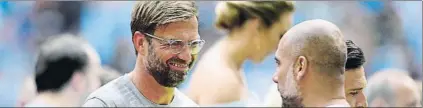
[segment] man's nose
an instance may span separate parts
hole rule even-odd
[[[276,83],[278,83],[278,80],[279,72],[275,72],[272,78],[272,80]]]
[[[191,49],[190,49],[186,47],[182,49],[180,53],[177,54],[178,58],[179,58],[186,61],[188,63],[190,63],[192,58]]]
[[[356,107],[367,107],[367,102],[366,97],[362,91],[357,94]]]

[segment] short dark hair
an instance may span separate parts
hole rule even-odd
[[[345,67],[346,70],[359,68],[361,66],[365,63],[365,59],[364,54],[361,49],[362,48],[360,48],[353,43],[353,41],[349,40],[346,41],[347,49],[347,59]]]
[[[35,80],[37,88],[37,92],[41,92],[48,91],[56,92],[60,91],[67,82],[71,79],[72,75],[76,72],[83,72],[87,66],[88,62],[88,57],[87,53],[84,48],[85,41],[78,37],[71,35],[62,35],[60,36],[51,37],[44,42],[40,47],[37,59],[35,68],[36,76]]]

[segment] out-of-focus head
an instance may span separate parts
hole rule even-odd
[[[36,86],[34,81],[34,77],[31,75],[27,75],[26,77],[25,75],[24,81],[19,93],[18,101],[17,106],[20,107],[25,107],[23,106],[27,103],[35,97],[37,93],[36,92]]]
[[[38,55],[35,69],[36,73],[35,81],[37,88],[38,93],[48,92],[57,93],[64,93],[62,92],[74,93],[79,96],[82,100],[92,91],[99,87],[99,79],[97,75],[100,68],[101,68],[100,61],[99,57],[95,50],[88,44],[88,42],[81,38],[73,35],[67,34],[62,34],[64,35],[55,36],[48,39],[41,45]]]
[[[140,66],[145,66],[147,70],[160,85],[167,87],[175,87],[181,83],[186,77],[188,71],[193,65],[198,53],[201,49],[204,43],[200,38],[198,30],[198,15],[196,6],[194,1],[138,1],[133,9],[132,14],[131,23],[132,39],[135,50],[138,57],[142,63],[136,63]]]
[[[291,27],[292,23],[292,14],[294,10],[294,5],[292,1],[224,1],[217,4],[216,9],[216,20],[215,24],[217,28],[225,30],[229,32],[229,34],[237,34],[237,39],[245,44],[245,49],[240,49],[245,51],[249,58],[256,62],[262,61],[265,57],[276,49],[278,42],[283,34]]]
[[[347,50],[347,59],[345,69],[346,69],[345,78],[345,86],[344,91],[345,89],[345,95],[348,102],[352,107],[367,107],[367,101],[365,96],[363,92],[363,90],[366,86],[367,82],[366,81],[364,69],[363,65],[365,62],[365,58],[363,53],[361,49],[357,46],[350,40],[346,40]]]
[[[368,79],[368,84],[365,90],[366,95],[369,107],[415,107],[419,106],[421,100],[418,92],[418,88],[412,78],[407,74],[408,72],[403,70],[395,69],[386,69],[378,72],[371,76],[369,80]]]
[[[276,54],[277,71],[272,79],[278,84],[283,102],[283,106],[303,106],[302,99],[307,94],[303,91],[310,87],[317,88],[330,88],[343,89],[344,85],[344,79],[343,74],[345,70],[346,54],[347,53],[345,43],[343,40],[343,35],[337,26],[327,21],[318,19],[314,20],[305,21],[292,27],[282,38],[277,49]],[[330,93],[334,91],[326,91]],[[327,94],[326,92],[321,94]]]

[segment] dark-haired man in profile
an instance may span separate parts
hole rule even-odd
[[[363,65],[365,62],[365,58],[363,53],[361,49],[357,46],[350,40],[346,40],[347,50],[347,59],[345,69],[345,95],[348,102],[352,107],[367,107],[367,102],[366,97],[363,92],[363,90],[366,86],[367,82],[366,81],[364,69]]]
[[[36,74],[35,81],[37,89],[38,95],[36,98],[26,105],[26,107],[79,107],[89,93],[100,86],[97,75],[101,66],[99,56],[91,46],[85,40],[72,35],[66,34],[56,37],[52,37],[41,45],[37,59],[35,70]]]

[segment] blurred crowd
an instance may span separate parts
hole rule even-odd
[[[134,69],[135,61],[134,49],[132,44],[130,27],[131,11],[134,1],[16,1],[0,1],[0,106],[20,106],[35,97],[36,91],[33,77],[35,68],[36,54],[41,45],[48,37],[68,33],[85,38],[98,53],[102,68],[98,76],[103,84]],[[330,21],[340,27],[346,39],[354,41],[363,51],[367,61],[364,65],[365,74],[369,84],[367,89],[384,90],[376,87],[370,79],[374,75],[382,74],[382,77],[395,77],[388,80],[404,80],[386,71],[394,71],[403,73],[413,79],[410,83],[421,91],[422,73],[422,1],[341,1],[337,2],[331,1],[295,1],[294,25],[306,20],[319,18]],[[248,88],[259,103],[263,103],[272,83],[271,78],[276,68],[273,54],[267,57],[262,63],[258,64],[248,61],[242,65],[247,80]],[[218,1],[198,1],[200,30],[201,38],[207,41],[199,55],[199,57],[226,34],[216,29],[214,24],[215,18],[215,8]],[[190,82],[190,77],[179,87],[183,92]],[[406,91],[401,91],[395,95],[405,95]]]

